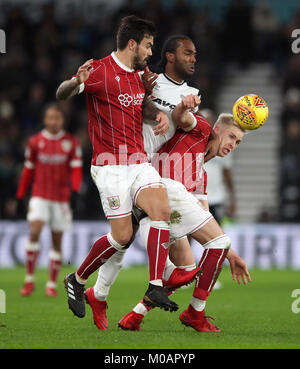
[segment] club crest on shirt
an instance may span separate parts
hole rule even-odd
[[[42,140],[41,139],[38,143],[38,148],[42,150],[45,146],[45,142]]]
[[[113,196],[106,198],[108,199],[109,207],[113,210],[117,210],[120,206],[120,201],[119,196]]]
[[[72,142],[69,140],[62,140],[61,145],[63,151],[65,152],[69,152],[71,150],[72,146]]]

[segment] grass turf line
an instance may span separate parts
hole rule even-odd
[[[75,318],[67,306],[66,295],[62,281],[65,275],[75,269],[70,267],[61,268],[58,299],[45,297],[45,285],[49,272],[44,269],[38,269],[36,275],[36,289],[32,297],[21,297],[19,292],[24,276],[24,268],[20,267],[13,269],[0,269],[0,288],[6,292],[6,314],[0,314],[0,348],[66,348],[135,349],[163,349],[244,348],[263,348],[267,349],[300,348],[300,313],[296,314],[292,312],[292,291],[299,288],[299,271],[287,270],[270,270],[266,271],[255,269],[250,271],[253,282],[245,286],[232,282],[229,268],[224,268],[219,279],[222,283],[222,289],[214,291],[208,299],[206,314],[214,316],[216,325],[221,328],[222,333],[200,333],[181,324],[178,318],[180,313],[187,307],[193,291],[192,287],[182,289],[176,292],[171,298],[180,305],[179,312],[169,313],[156,308],[148,314],[140,332],[124,331],[117,327],[118,322],[141,298],[146,290],[148,273],[146,267],[135,267],[122,270],[111,291],[108,301],[109,308],[107,312],[110,328],[106,331],[99,331],[93,323],[90,306],[86,306],[87,313],[84,319]],[[92,286],[97,275],[90,277],[87,287]]]

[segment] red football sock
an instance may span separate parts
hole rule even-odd
[[[26,274],[29,275],[33,275],[35,271],[36,262],[39,254],[39,251],[26,251]]]
[[[49,280],[48,284],[49,288],[50,286],[54,288],[56,285],[57,280],[59,273],[61,265],[61,257],[60,253],[53,251],[50,252],[49,272]]]
[[[33,281],[37,259],[39,255],[39,244],[34,242],[29,242],[26,247],[26,251],[25,249],[26,255],[25,261],[26,269],[26,279],[25,277],[26,282],[31,282]]]
[[[110,233],[103,236],[95,242],[90,251],[88,255],[77,271],[77,275],[81,280],[86,281],[91,274],[95,271],[109,259],[117,250],[123,247],[117,243],[112,237]]]
[[[206,301],[208,297],[222,269],[222,265],[226,257],[228,250],[226,249],[211,249],[207,248],[209,249],[205,249],[201,259],[199,263],[199,267],[201,267],[202,271],[202,275],[198,277],[194,288],[193,297]]]
[[[159,222],[151,222],[151,226],[149,230],[148,236],[147,247],[149,262],[150,282],[157,285],[162,285],[162,280],[166,262],[169,250],[168,246],[169,242],[169,238],[170,232],[167,223],[163,221]]]

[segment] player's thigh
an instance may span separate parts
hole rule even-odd
[[[188,240],[187,237],[183,237],[183,238],[176,240],[175,243],[170,246],[169,251],[169,257],[172,262],[177,266],[182,266],[191,265],[195,264],[195,262],[193,254]]]
[[[140,208],[153,220],[157,220],[158,221],[163,220],[168,221],[170,217],[170,209],[168,201],[167,193],[166,189],[162,186],[158,187],[149,187],[144,189],[139,193],[136,204]]]
[[[29,202],[28,206],[27,219],[29,223],[30,235],[30,240],[33,242],[37,242],[43,227],[45,223],[48,223],[50,218],[50,210],[48,201],[44,199],[36,197],[32,197]]]
[[[50,217],[50,211],[49,204],[48,200],[43,199],[38,197],[32,197],[29,201],[28,207],[27,218],[27,219],[29,223],[38,221],[41,222],[46,223],[49,221]]]
[[[196,240],[203,245],[208,242],[216,238],[224,235],[225,233],[224,232],[218,223],[214,218],[211,218],[205,225],[196,231],[190,234]]]
[[[53,232],[60,233],[71,229],[72,221],[72,211],[69,203],[65,202],[64,203],[56,202],[51,202],[50,204],[51,210],[51,214],[49,223],[50,227]]]
[[[167,179],[163,179],[164,184],[166,185],[171,212],[170,219],[170,240],[176,240],[194,232],[204,226],[212,217],[211,213],[200,206],[196,198],[190,193],[186,189],[181,183]]]
[[[143,164],[139,165],[137,176],[133,184],[131,189],[131,193],[134,205],[146,212],[149,217],[153,220],[168,220],[170,212],[168,201],[167,192],[162,183],[162,180],[159,174],[156,170],[152,165],[148,163]]]
[[[120,244],[120,245],[125,246],[132,240],[133,233],[132,218],[130,214],[129,216],[118,218],[109,219],[109,220],[111,227],[111,234],[114,240]]]
[[[99,192],[102,206],[104,213],[108,220],[125,217],[131,215],[133,201],[131,195],[131,188],[136,176],[136,170],[135,166],[125,165],[108,165],[104,166],[91,166],[91,176]]]

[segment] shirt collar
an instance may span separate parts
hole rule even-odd
[[[51,134],[50,132],[45,129],[42,130],[42,134],[46,139],[53,140],[60,140],[58,139],[62,138],[65,133],[65,132],[66,131],[62,130],[55,134]]]
[[[112,52],[111,55],[113,59],[119,67],[123,69],[128,72],[134,72],[134,69],[132,69],[128,67],[119,60],[115,54],[115,52]]]

